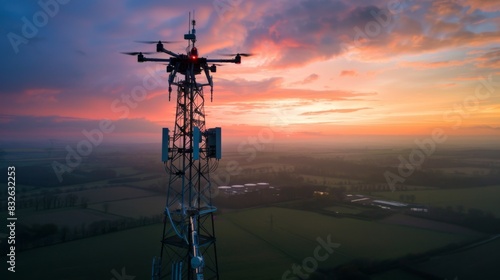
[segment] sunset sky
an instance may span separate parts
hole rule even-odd
[[[250,136],[271,137],[280,141],[304,140],[327,141],[335,137],[350,136],[365,137],[382,135],[389,137],[401,135],[419,137],[431,134],[434,129],[441,128],[449,135],[497,138],[500,134],[500,4],[498,0],[394,1],[317,1],[295,0],[269,1],[214,0],[202,1],[114,1],[40,0],[51,4],[45,9],[36,1],[3,1],[0,16],[1,41],[0,110],[1,141],[33,140],[42,142],[51,139],[75,141],[84,137],[81,131],[98,129],[101,120],[110,120],[115,129],[106,135],[106,141],[135,142],[160,142],[161,127],[173,127],[175,102],[169,102],[164,64],[137,63],[136,58],[119,53],[127,51],[155,51],[155,45],[137,44],[134,40],[178,40],[164,47],[176,52],[184,52],[187,44],[182,38],[188,30],[188,13],[195,9],[200,57],[217,58],[220,53],[250,52],[257,55],[243,59],[241,65],[228,64],[214,73],[214,102],[206,102],[207,127],[222,126],[225,140],[242,141]],[[145,79],[151,82],[145,99],[130,105],[123,101],[137,86],[142,86]],[[168,58],[164,53],[149,56]]]

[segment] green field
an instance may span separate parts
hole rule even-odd
[[[223,214],[216,217],[217,246],[221,279],[257,280],[262,279],[281,279],[283,273],[295,263],[301,264],[304,259],[313,255],[314,250],[318,245],[318,238],[340,244],[326,260],[319,263],[319,267],[331,267],[358,258],[366,258],[378,260],[403,256],[411,252],[417,253],[440,247],[450,243],[479,238],[478,234],[452,234],[384,223],[343,218],[339,219],[310,212],[271,207],[253,209]],[[17,279],[41,279],[39,275],[44,275],[43,279],[112,279],[112,269],[119,271],[125,266],[127,274],[136,276],[136,279],[149,279],[151,258],[159,253],[162,225],[153,225],[31,250],[17,254]]]
[[[70,192],[59,194],[63,198],[69,194],[88,199],[89,203],[87,208],[71,207],[64,207],[37,211],[33,208],[26,208],[17,210],[20,217],[19,222],[25,225],[46,224],[54,224],[60,227],[65,226],[71,229],[78,228],[83,224],[88,225],[94,222],[106,220],[114,220],[122,218],[133,218],[148,217],[154,215],[161,214],[165,204],[165,197],[161,196],[151,191],[128,187],[108,187],[106,188],[96,188]]]
[[[356,184],[362,182],[361,180],[333,177],[315,176],[313,175],[299,174],[305,181],[306,182],[313,182],[314,184],[323,185],[324,182],[326,186],[335,186],[348,182],[351,184]]]
[[[499,279],[498,261],[500,258],[500,238],[493,241],[466,251],[457,252],[457,253],[433,257],[427,262],[414,266],[415,268],[432,274],[441,276],[450,279],[454,279],[455,276],[460,275],[459,279]]]
[[[135,218],[146,217],[154,215],[162,214],[166,202],[165,197],[156,195],[158,196],[154,196],[132,199],[127,199],[116,201],[101,203],[93,204],[88,207],[99,211],[107,211],[107,213],[125,217]]]
[[[409,272],[407,272],[399,269],[397,270],[392,270],[388,272],[384,273],[380,275],[373,276],[371,279],[376,280],[424,280],[427,278],[417,276]],[[454,280],[454,278],[450,278],[449,280]]]
[[[16,272],[12,280],[37,279],[55,279],[59,280],[66,279],[77,280],[100,279],[112,279],[114,275],[110,272],[114,269],[119,272],[125,266],[127,274],[137,276],[137,279],[149,279],[152,257],[159,254],[162,225],[153,225],[84,239],[22,252],[16,254]],[[5,255],[1,259],[4,264]]]
[[[496,217],[500,217],[500,204],[498,199],[500,198],[500,186],[490,186],[486,187],[482,187],[461,189],[445,190],[433,190],[411,191],[379,192],[374,194],[386,199],[395,200],[399,200],[401,195],[415,195],[415,199],[414,203],[426,204],[439,207],[444,207],[451,206],[455,211],[458,205],[462,205],[465,209],[474,208],[493,213]]]
[[[79,227],[83,224],[89,225],[93,222],[105,220],[115,220],[121,218],[108,213],[105,213],[91,209],[69,208],[61,208],[63,209],[58,209],[42,211],[24,211],[22,215],[20,215],[19,220],[20,223],[31,226],[37,224],[54,224],[60,227],[65,226],[71,228]]]
[[[500,257],[500,238],[467,250],[433,257],[429,260],[412,266],[413,269],[429,274],[437,276],[443,279],[482,279],[486,280],[489,279],[494,280],[498,279],[498,260]],[[418,280],[429,279],[418,277],[411,273],[396,269],[373,277],[374,280],[412,279]]]
[[[473,175],[479,175],[486,174],[490,171],[489,170],[488,168],[484,168],[464,167],[453,167],[449,168],[434,168],[433,170],[442,172],[443,174],[458,175],[466,176]]]
[[[234,224],[256,236],[279,248],[295,261],[299,261],[306,256],[303,252],[308,252],[314,249],[317,237],[324,238],[330,235],[332,242],[341,244],[337,254],[349,258],[363,258],[382,259],[397,257],[405,254],[410,251],[416,253],[424,251],[453,242],[458,242],[474,236],[456,235],[444,233],[438,233],[433,231],[395,225],[390,225],[379,222],[344,218],[340,219],[305,211],[270,207],[272,208],[262,208],[226,214],[220,217]],[[338,263],[332,255],[331,264]],[[271,215],[273,221],[271,226]]]
[[[366,209],[353,207],[341,206],[330,206],[332,207],[328,207],[324,208],[325,210],[340,214],[358,214],[364,211]]]
[[[77,195],[80,197],[85,197],[89,199],[89,204],[104,202],[109,201],[113,201],[125,199],[131,199],[141,197],[145,197],[149,196],[158,195],[156,193],[149,191],[136,188],[126,187],[108,187],[104,188],[89,189],[75,192],[71,193]]]

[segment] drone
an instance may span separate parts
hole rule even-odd
[[[169,101],[174,82],[177,72],[186,76],[186,80],[204,72],[209,83],[200,85],[203,86],[209,85],[211,90],[211,100],[213,100],[213,81],[210,72],[215,73],[217,70],[217,66],[222,66],[222,63],[228,63],[241,64],[242,57],[248,57],[254,54],[248,53],[222,54],[224,56],[235,57],[231,59],[210,59],[199,56],[198,50],[195,45],[196,41],[196,31],[195,29],[196,21],[190,19],[191,22],[190,29],[187,34],[184,34],[184,39],[188,41],[188,46],[185,54],[179,53],[175,53],[165,48],[164,44],[176,43],[173,41],[135,41],[139,43],[150,44],[156,44],[156,52],[168,54],[171,58],[154,58],[146,57],[145,55],[153,54],[155,52],[121,52],[124,54],[135,56],[137,56],[137,62],[161,62],[166,63],[166,72],[170,73],[168,79],[169,89]]]

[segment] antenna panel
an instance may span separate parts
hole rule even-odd
[[[212,158],[221,159],[222,155],[221,130],[220,126],[215,128],[211,128],[207,130],[208,134],[207,137],[208,157]]]
[[[163,162],[164,162],[168,161],[169,157],[168,156],[169,138],[169,129],[167,128],[163,128],[162,131],[162,156],[161,158]]]
[[[199,128],[195,126],[193,129],[193,138],[192,142],[193,154],[193,160],[199,160],[199,145],[201,141],[201,135],[200,130]]]

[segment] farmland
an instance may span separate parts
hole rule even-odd
[[[40,212],[31,212],[30,214],[26,214],[22,216],[22,223],[27,225],[32,226],[36,224],[54,224],[60,227],[66,227],[70,228],[81,227],[82,223],[87,225],[93,222],[103,220],[115,220],[120,218],[118,217],[98,211],[94,211],[90,209],[58,209],[54,210]]]
[[[275,188],[239,195],[214,197],[215,205],[220,209],[215,218],[219,267],[222,279],[278,279],[295,264],[299,264],[312,255],[320,240],[329,240],[338,245],[326,260],[319,262],[316,274],[324,275],[344,266],[353,267],[373,279],[420,279],[408,271],[382,265],[408,258],[412,268],[440,275],[431,269],[434,264],[448,271],[449,262],[437,263],[432,257],[486,238],[495,232],[498,221],[489,212],[499,217],[500,182],[495,160],[495,152],[485,153],[474,152],[473,162],[467,156],[471,151],[440,152],[426,161],[426,165],[419,169],[393,192],[389,191],[383,175],[388,169],[397,172],[395,158],[407,151],[388,149],[352,149],[323,152],[302,150],[293,154],[285,152],[285,147],[265,151],[250,160],[248,155],[231,152],[224,160],[237,161],[240,172],[228,175],[224,161],[213,175],[214,186],[266,182]],[[104,147],[85,159],[81,166],[58,183],[43,150],[19,151],[5,155],[8,160],[19,166],[18,218],[19,250],[18,257],[19,279],[29,279],[44,275],[44,279],[110,279],[114,277],[113,270],[144,279],[150,278],[151,258],[160,252],[161,220],[166,198],[166,175],[158,161],[158,147],[114,147]],[[374,206],[351,203],[349,198],[356,195],[407,202],[440,208],[426,215],[380,209]],[[479,221],[493,226],[486,231],[469,221]],[[432,260],[429,264],[410,258],[421,255]],[[370,272],[371,265],[383,272]],[[468,215],[479,211],[484,214],[477,216]],[[432,213],[442,213],[436,220]],[[63,149],[52,156],[58,158]],[[481,259],[469,248],[473,257]],[[1,193],[0,202],[5,202]]]
[[[461,206],[467,209],[473,208],[494,214],[495,216],[500,217],[500,203],[497,201],[500,196],[500,186],[488,186],[483,187],[455,189],[451,192],[447,190],[431,190],[411,191],[379,192],[376,195],[382,198],[394,200],[399,200],[401,195],[415,195],[415,203],[426,204],[445,208],[450,207],[457,209],[457,207]]]
[[[444,246],[450,243],[471,240],[482,236],[478,234],[452,234],[395,225],[389,225],[374,221],[363,221],[352,219],[338,219],[310,212],[272,207],[237,211],[216,216],[220,270],[222,279],[280,279],[283,273],[290,268],[293,263],[301,263],[304,258],[311,255],[318,244],[317,238],[325,240],[329,239],[340,246],[319,266],[327,268],[359,258],[379,260],[404,256],[410,252],[422,252]],[[113,269],[120,271],[122,267],[126,268],[127,274],[137,276],[137,279],[148,279],[149,273],[150,259],[159,253],[159,240],[162,225],[152,225],[31,250],[20,253],[18,258],[20,265],[17,279],[36,279],[38,275],[44,275],[44,279],[91,279],[111,278]],[[30,269],[23,269],[22,263],[30,264]],[[79,252],[74,254],[61,252]],[[368,231],[370,238],[366,236]]]
[[[500,256],[500,241],[498,238],[493,241],[478,245],[468,250],[454,252],[437,256],[423,262],[416,264],[411,267],[411,271],[419,271],[431,275],[435,275],[443,279],[498,279],[498,272],[497,267]],[[373,278],[375,280],[410,279],[421,280],[426,278],[417,276],[413,273],[399,269],[384,273]],[[477,259],[484,260],[479,262]]]
[[[125,187],[110,187],[99,189],[90,189],[78,191],[72,193],[81,197],[85,197],[89,199],[88,203],[90,204],[121,200],[128,199],[134,199],[144,197],[149,197],[157,194],[150,191],[145,190],[137,188]]]
[[[163,209],[165,206],[165,198],[157,195],[148,197],[115,201],[112,202],[98,203],[88,206],[92,209],[103,211],[103,210],[114,215],[125,217],[134,218],[146,217],[163,213]]]
[[[420,270],[447,278],[452,279],[458,275],[463,279],[472,279],[476,278],[485,279],[498,279],[498,270],[494,268],[498,265],[498,260],[500,256],[500,239],[493,240],[494,241],[480,245],[469,250],[456,252],[449,254],[437,256],[428,261],[414,266],[414,268]],[[475,260],[484,258],[485,255],[489,257],[480,262],[474,261]]]

